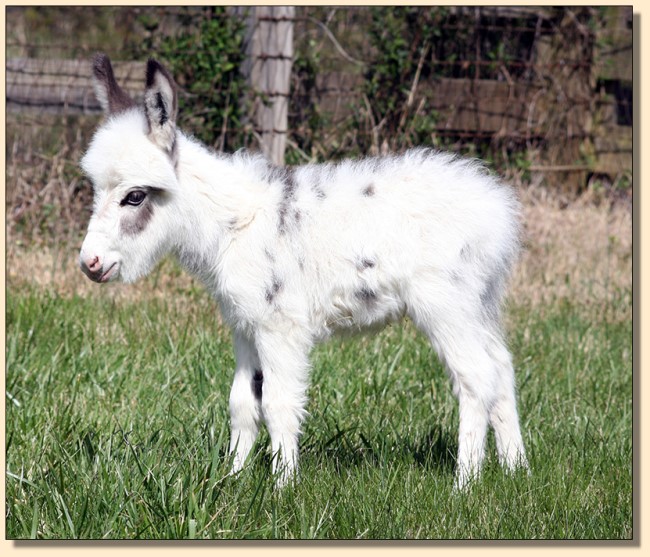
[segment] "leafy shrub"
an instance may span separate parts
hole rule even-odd
[[[246,133],[244,124],[245,108],[241,101],[246,85],[240,67],[245,58],[244,42],[245,20],[221,7],[207,7],[199,9],[186,10],[180,19],[180,32],[164,36],[156,49],[174,76],[181,90],[179,96],[180,124],[191,130],[196,137],[219,150],[234,150],[246,144]]]

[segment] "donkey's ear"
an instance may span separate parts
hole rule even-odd
[[[102,108],[106,114],[114,114],[131,108],[135,106],[135,102],[120,88],[116,81],[111,63],[107,55],[99,53],[94,56],[92,63],[93,75],[93,85],[96,96]]]
[[[163,66],[154,59],[150,59],[147,64],[146,75],[146,86],[144,98],[145,111],[149,127],[149,136],[152,141],[167,152],[173,158],[175,143],[175,124],[177,112],[177,98],[176,87],[171,76]]]

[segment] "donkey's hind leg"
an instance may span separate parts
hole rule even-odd
[[[501,465],[508,470],[513,470],[519,467],[528,468],[521,432],[516,400],[515,378],[511,355],[499,335],[489,336],[488,343],[488,352],[497,366],[498,390],[497,397],[490,413],[490,423],[494,430],[498,455]]]
[[[439,329],[432,340],[446,366],[452,382],[454,392],[459,402],[458,452],[456,478],[457,487],[462,488],[471,480],[479,475],[485,454],[485,444],[491,412],[496,399],[497,386],[496,367],[478,338],[467,331],[458,331],[454,339],[446,336],[447,331]]]
[[[458,292],[438,292],[435,301],[424,304],[421,299],[409,312],[416,325],[427,335],[445,366],[451,379],[454,393],[459,400],[459,421],[457,471],[456,484],[460,489],[479,474],[485,453],[485,442],[489,424],[500,416],[506,416],[511,428],[513,419],[508,398],[500,398],[501,393],[507,393],[507,385],[503,385],[499,375],[504,371],[489,348],[490,328],[485,323],[483,316],[468,303],[463,304],[463,299]],[[502,446],[510,445],[514,437],[501,428]],[[495,408],[503,408],[503,414],[495,412]],[[512,442],[513,450],[518,449],[518,445]]]

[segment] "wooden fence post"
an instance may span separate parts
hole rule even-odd
[[[288,123],[288,108],[291,72],[293,59],[293,28],[295,13],[295,6],[259,6],[248,8],[248,28],[246,40],[247,60],[243,69],[252,91],[252,105],[250,110],[254,131],[258,138],[262,151],[271,162],[277,165],[283,165]]]

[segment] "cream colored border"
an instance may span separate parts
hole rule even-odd
[[[648,531],[647,499],[649,483],[640,481],[643,463],[647,463],[648,448],[641,446],[648,436],[639,434],[648,431],[647,413],[643,414],[641,401],[647,401],[649,379],[643,380],[642,337],[641,324],[647,321],[649,302],[640,295],[642,278],[646,275],[649,248],[643,248],[642,215],[648,215],[649,193],[643,195],[641,163],[649,154],[646,144],[642,142],[642,130],[647,129],[648,113],[641,110],[641,93],[648,90],[647,86],[650,69],[649,52],[643,36],[644,29],[643,12],[650,13],[643,2],[588,2],[574,1],[569,5],[632,5],[634,14],[635,64],[635,129],[634,173],[635,189],[634,235],[635,247],[634,259],[635,281],[634,287],[635,319],[634,349],[636,430],[635,445],[635,486],[643,491],[635,495],[634,528],[635,544],[586,542],[564,543],[559,542],[519,543],[462,542],[452,543],[422,542],[220,542],[17,542],[5,541],[5,520],[0,521],[0,555],[15,554],[26,556],[45,553],[54,555],[101,554],[140,555],[153,552],[157,555],[173,555],[187,552],[226,555],[244,555],[261,552],[267,557],[307,552],[318,555],[333,552],[340,554],[351,552],[375,555],[387,555],[404,551],[414,554],[458,555],[467,552],[479,551],[484,555],[527,552],[541,553],[552,552],[559,557],[565,552],[611,555],[618,551],[637,552],[644,548]],[[425,2],[413,0],[407,4],[420,5],[445,4],[482,5],[494,3],[500,5],[559,5],[559,3],[542,1],[536,2]],[[3,3],[0,26],[5,37],[5,6],[12,5],[85,4],[72,1],[56,2],[46,0],[41,2],[23,1]],[[140,5],[189,4],[206,4],[197,1],[118,2],[97,2],[92,4],[118,5],[136,3]],[[299,5],[330,4],[345,4],[341,2],[302,1]],[[0,296],[3,325],[5,325],[5,289]],[[5,408],[3,403],[0,410],[1,433],[4,441],[4,426]],[[1,467],[3,478],[0,487],[4,502],[5,485],[4,481],[5,461],[3,457]],[[234,2],[234,4],[284,4],[276,1],[269,2]],[[360,4],[399,4],[395,1],[360,2]],[[0,109],[0,120],[5,123],[5,102]],[[1,44],[3,69],[5,61],[5,40]],[[5,352],[5,326],[1,339],[3,356]],[[1,158],[4,166],[5,154],[3,133]],[[1,79],[0,86],[4,98],[5,80]],[[5,261],[5,245],[3,240],[1,250]],[[4,203],[6,189],[2,187],[2,198]],[[0,271],[4,283],[4,264]],[[4,356],[1,367],[4,373]]]

